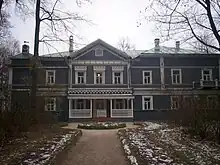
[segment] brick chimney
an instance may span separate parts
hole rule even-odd
[[[72,34],[69,38],[69,52],[73,52],[73,37]]]
[[[180,49],[180,41],[176,41],[176,51],[177,53]]]
[[[24,44],[22,46],[22,54],[26,55],[29,54],[29,45],[26,44],[29,42],[25,41],[24,40]]]
[[[155,45],[155,49],[154,47],[155,51],[160,51],[160,44],[159,46],[160,42],[160,39],[158,38],[157,37],[154,41]]]

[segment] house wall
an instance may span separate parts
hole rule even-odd
[[[107,88],[108,87],[125,87],[123,86],[127,84],[127,65],[122,65],[124,66],[123,77],[123,84],[112,84],[112,77],[113,79],[112,75],[113,71],[112,70],[112,66],[108,65],[104,65],[105,67],[105,84],[100,84],[94,85],[94,73],[93,66],[91,65],[87,65],[86,76],[86,84],[76,84],[75,81],[75,75],[77,71],[76,72],[73,66],[72,69],[73,69],[72,76],[72,81],[74,85],[75,83],[75,86],[80,87],[96,87],[98,86],[102,88],[102,87],[106,87],[106,84],[108,84]],[[79,65],[78,65],[76,66],[81,66]]]

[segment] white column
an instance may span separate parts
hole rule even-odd
[[[164,57],[160,57],[160,69],[161,83],[161,88],[163,89],[165,87],[165,83],[164,70]]]
[[[73,117],[71,115],[72,103],[72,99],[69,99],[69,118]]]
[[[69,88],[72,88],[73,81],[72,83],[73,79],[73,71],[72,64],[70,64],[69,67]]]
[[[112,99],[110,99],[110,117],[112,117]]]
[[[135,99],[131,99],[131,104],[132,116],[133,118],[133,110],[134,112],[133,107],[133,100]]]
[[[93,107],[92,102],[94,100],[90,99],[90,117],[92,117],[93,108],[92,105]]]
[[[11,85],[12,85],[12,80],[13,74],[13,70],[10,66],[10,68],[8,68],[9,75],[8,80],[8,84]]]

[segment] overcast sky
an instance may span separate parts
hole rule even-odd
[[[154,29],[154,25],[146,22],[143,18],[143,15],[139,12],[144,9],[146,5],[146,0],[92,0],[92,4],[86,4],[79,8],[76,6],[75,1],[70,0],[66,0],[65,4],[68,9],[72,11],[76,11],[85,16],[94,23],[93,25],[85,24],[79,24],[76,31],[77,35],[81,37],[82,39],[75,38],[75,41],[83,45],[77,45],[78,48],[95,40],[99,38],[114,46],[116,46],[118,42],[121,37],[128,37],[133,45],[134,44],[136,49],[142,50],[151,49],[154,45],[154,38],[159,37]],[[28,18],[25,22],[19,18],[13,12],[12,19],[12,23],[14,27],[12,30],[14,37],[18,39],[22,44],[24,40],[25,41],[29,41],[31,54],[33,52],[34,30],[34,18]],[[54,43],[59,51],[68,51],[68,44]],[[40,49],[40,54],[48,53],[48,49],[41,44]],[[141,27],[137,27],[137,22],[141,21],[142,23]],[[56,50],[50,49],[51,52],[56,52]],[[65,35],[64,39],[68,39]]]

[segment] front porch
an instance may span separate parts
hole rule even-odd
[[[100,118],[133,118],[133,99],[128,98],[126,99],[112,99],[114,98],[106,99],[100,99],[102,98],[94,99],[85,99],[81,98],[79,99],[69,99],[69,118],[76,118],[80,119],[80,118],[84,119],[89,118],[93,119]]]

